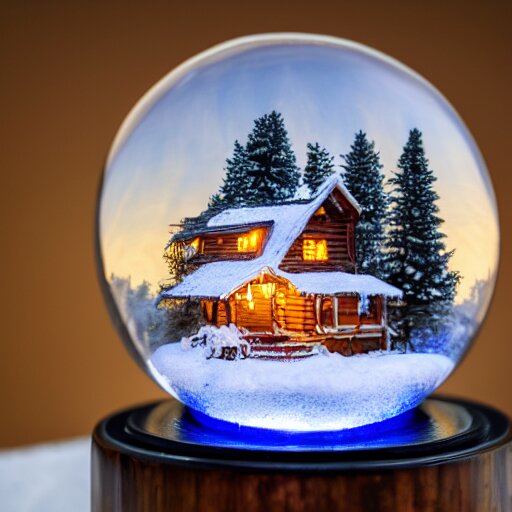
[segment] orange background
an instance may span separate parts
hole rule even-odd
[[[283,2],[269,1],[229,3],[219,2],[87,2],[29,1],[0,7],[1,73],[0,85],[1,261],[0,446],[11,446],[88,433],[99,418],[120,407],[165,396],[128,356],[112,327],[97,283],[94,258],[93,233],[95,202],[103,161],[118,127],[131,107],[151,85],[183,60],[214,44],[233,37],[259,32],[294,31],[321,33],[352,39],[376,48],[404,62],[435,84],[463,116],[485,156],[497,192],[502,224],[502,264],[494,301],[485,325],[468,357],[442,388],[443,392],[484,401],[512,414],[512,341],[509,334],[512,317],[510,312],[512,205],[511,199],[511,69],[510,2],[384,2]]]

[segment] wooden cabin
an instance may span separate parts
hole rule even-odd
[[[330,178],[310,201],[272,206],[228,209],[209,220],[207,227],[192,233],[177,233],[169,243],[182,243],[188,262],[196,269],[178,284],[162,293],[162,298],[179,298],[192,297],[200,300],[205,321],[213,325],[234,324],[242,330],[251,344],[251,357],[303,357],[315,353],[315,347],[321,344],[329,350],[348,355],[388,348],[388,328],[386,322],[386,302],[388,297],[401,297],[400,290],[372,276],[357,273],[354,233],[361,209],[339,178]]]

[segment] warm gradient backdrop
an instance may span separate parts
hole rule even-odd
[[[0,16],[0,54],[2,69],[0,84],[0,170],[2,174],[0,207],[2,283],[0,377],[0,446],[9,446],[87,433],[101,416],[123,406],[164,395],[128,357],[109,321],[96,280],[93,243],[95,197],[103,163],[117,128],[134,103],[152,84],[185,59],[225,39],[258,32],[295,31],[322,33],[352,39],[376,48],[404,62],[436,85],[459,111],[481,147],[496,188],[502,223],[502,263],[495,299],[486,324],[466,360],[442,388],[444,392],[486,401],[512,414],[511,376],[512,344],[509,335],[509,288],[512,282],[510,142],[511,39],[509,34],[510,6],[507,2],[387,2],[261,2],[256,3],[203,3],[151,2],[151,6],[129,2],[28,2],[15,6],[2,6]]]
[[[428,160],[436,178],[435,189],[440,198],[437,202],[447,249],[455,251],[449,261],[450,269],[460,272],[462,279],[457,289],[457,302],[469,298],[477,280],[494,281],[499,239],[494,197],[479,155],[463,125],[442,98],[420,78],[377,53],[349,43],[342,45],[329,39],[307,44],[288,34],[296,43],[288,44],[258,40],[249,45],[245,38],[235,47],[217,49],[214,55],[202,56],[201,67],[169,74],[134,109],[120,131],[109,157],[102,189],[100,213],[100,241],[106,276],[131,276],[132,287],[147,280],[156,293],[159,282],[168,277],[168,267],[161,255],[169,237],[168,224],[176,225],[185,217],[197,215],[206,208],[210,196],[217,191],[225,174],[226,158],[231,158],[235,139],[244,144],[256,118],[275,109],[282,114],[299,167],[305,169],[307,142],[318,142],[332,154],[338,171],[343,160],[338,155],[348,153],[356,132],[363,129],[374,142],[386,177],[392,177],[411,128],[420,128]]]

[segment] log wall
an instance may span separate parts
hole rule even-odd
[[[311,333],[315,333],[316,325],[314,299],[312,296],[302,296],[284,285],[280,285],[277,289],[275,299],[275,318],[280,328],[285,329],[291,332]]]
[[[317,316],[314,296],[305,296],[283,284],[276,284],[274,297],[266,298],[263,294],[261,286],[257,283],[251,283],[251,291],[255,309],[250,309],[247,299],[248,290],[247,286],[242,287],[226,301],[202,301],[203,316],[207,322],[218,326],[233,323],[238,326],[246,328],[251,332],[274,332],[274,324],[287,331],[308,334],[316,333]],[[370,297],[369,313],[358,316],[358,296],[343,296],[338,298],[338,325],[377,325],[382,323],[382,300],[380,296]],[[320,317],[322,326],[329,328],[334,327],[334,316],[333,297],[323,297],[321,301]]]
[[[354,230],[356,219],[353,210],[347,210],[342,213],[334,207],[330,201],[326,201],[323,206],[324,215],[314,215],[307,224],[303,232],[292,245],[281,263],[280,268],[288,272],[317,271],[330,271],[335,270],[353,272],[356,264]],[[326,239],[329,258],[325,261],[303,260],[303,245],[305,239]]]
[[[230,254],[238,254],[238,234],[224,234],[226,235],[210,236],[204,236],[203,241],[203,246],[202,251],[204,255],[214,256],[218,256]]]
[[[237,326],[245,328],[252,332],[273,332],[272,311],[272,298],[264,298],[262,291],[261,286],[257,284],[252,284],[251,289],[254,305],[254,309],[251,310],[247,300],[243,298],[239,300],[234,299],[233,304],[235,308],[235,316]],[[238,291],[243,297],[247,297],[247,286]]]
[[[386,343],[386,334],[384,328],[377,330],[369,336],[367,332],[364,337],[356,330],[343,336],[332,335],[331,337],[327,337],[322,343],[330,352],[336,352],[345,356],[349,356],[366,353],[377,350],[384,350],[387,348]]]
[[[217,304],[217,315],[216,322],[217,326],[223,325],[227,325],[229,322],[228,323],[227,312],[227,307],[226,303],[222,301],[218,301]]]

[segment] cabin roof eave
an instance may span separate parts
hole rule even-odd
[[[225,299],[245,284],[255,279],[262,274],[273,276],[277,279],[283,279],[293,285],[299,292],[320,295],[332,295],[348,293],[357,293],[361,295],[380,295],[392,298],[402,298],[402,291],[395,287],[373,276],[362,274],[351,274],[343,272],[318,272],[288,273],[278,269],[276,270],[264,264],[260,257],[254,260],[242,261],[223,261],[206,264],[184,278],[181,283],[161,293],[161,298],[188,298],[186,297]]]
[[[174,241],[182,241],[191,239],[203,235],[217,235],[239,233],[241,234],[256,228],[270,228],[275,223],[271,220],[268,221],[256,222],[244,224],[236,224],[221,226],[209,226],[196,230],[189,230],[178,232],[171,237],[170,244]]]

